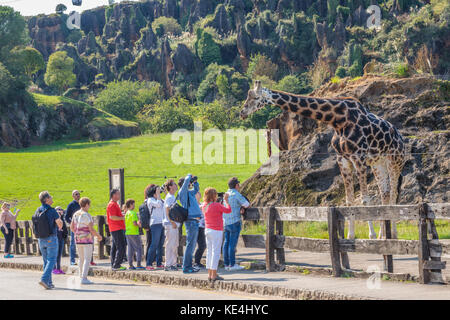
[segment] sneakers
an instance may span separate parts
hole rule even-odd
[[[126,267],[120,266],[122,267],[116,268],[112,268],[112,271],[122,271],[126,270]]]
[[[245,267],[235,264],[234,266],[230,267],[229,267],[228,271],[237,271],[244,270],[245,268]]]
[[[152,266],[148,266],[144,269],[151,271],[155,270],[157,269]]]
[[[9,254],[4,255],[4,258],[14,258],[14,256],[13,255],[8,253]]]
[[[160,269],[164,269],[164,265],[160,264],[162,265],[159,265],[155,268]]]
[[[87,285],[92,284],[94,283],[86,278],[82,278],[84,279],[81,279],[81,284]]]
[[[71,266],[75,266],[78,264],[75,262],[71,262],[70,264]]]
[[[139,266],[137,266],[136,269],[139,270],[145,270],[145,267]]]
[[[202,263],[198,263],[193,266],[196,268],[201,269],[205,269],[206,268],[205,265],[201,264]]]
[[[49,285],[43,281],[40,281],[39,284],[44,287],[44,288],[48,290],[49,289],[51,289],[50,285]]]
[[[196,269],[192,267],[184,270],[183,269],[183,273],[186,274],[195,273],[199,271],[199,269]]]
[[[178,271],[178,268],[175,266],[171,266],[170,268],[169,266],[170,271]]]
[[[230,266],[226,266],[223,268],[227,271],[230,271]]]
[[[47,285],[49,286],[49,289],[53,289],[56,287],[52,284]]]
[[[214,278],[209,278],[207,279],[211,282],[214,282],[220,280],[224,280],[224,278],[218,275],[217,274],[216,278],[212,279]]]
[[[98,265],[94,262],[90,262],[90,265],[92,266],[96,266]]]
[[[131,266],[127,269],[132,270],[136,270],[136,267],[132,266]]]

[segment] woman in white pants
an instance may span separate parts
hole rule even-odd
[[[225,194],[224,199],[226,206],[224,206],[220,203],[216,202],[217,198],[217,191],[213,188],[206,188],[204,195],[204,201],[202,208],[205,218],[205,233],[207,248],[207,252],[206,267],[208,271],[208,280],[212,282],[216,280],[223,280],[223,278],[217,275],[217,271],[221,250],[223,235],[223,213],[231,214],[231,208],[228,202],[228,194]]]
[[[92,282],[87,279],[88,273],[93,252],[93,237],[96,236],[100,242],[102,237],[93,227],[93,220],[88,211],[90,207],[90,199],[83,196],[79,201],[81,209],[75,213],[74,213],[70,227],[71,231],[74,232],[75,240],[79,258],[79,273],[81,280],[81,284],[91,284]]]

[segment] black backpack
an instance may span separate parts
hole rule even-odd
[[[176,201],[169,207],[169,216],[170,220],[180,223],[182,223],[188,219],[188,209],[187,209],[183,207]],[[188,196],[188,208],[189,206],[189,193]]]
[[[147,202],[147,198],[139,208],[139,220],[141,224],[141,228],[145,229],[149,229],[150,227],[150,221],[151,213],[148,208]]]
[[[41,212],[38,208],[35,213],[32,217],[33,231],[36,237],[39,238],[46,238],[50,236],[52,234],[50,228],[48,219],[46,213],[49,210],[47,209]]]

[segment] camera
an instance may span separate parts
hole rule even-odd
[[[219,192],[218,195],[216,202],[223,204],[221,203],[223,203],[223,199],[225,192]]]
[[[163,184],[160,188],[161,193],[162,192],[165,192],[165,184]]]
[[[191,183],[193,183],[197,181],[198,177],[197,176],[193,176],[191,179]]]

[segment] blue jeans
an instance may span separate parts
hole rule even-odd
[[[192,268],[192,261],[194,250],[196,246],[197,242],[199,228],[199,224],[198,220],[188,220],[183,224],[185,224],[186,232],[186,247],[185,252],[183,258],[183,271],[187,271],[188,269]]]
[[[148,252],[146,265],[151,267],[156,257],[157,266],[162,266],[162,258],[164,241],[165,237],[164,232],[164,228],[162,224],[154,224],[150,226],[152,240]]]
[[[50,237],[38,239],[39,246],[43,259],[43,267],[44,271],[41,280],[48,285],[52,284],[52,271],[56,262],[58,251],[58,240],[56,235],[51,235]]]
[[[225,240],[224,241],[223,250],[224,266],[235,266],[235,250],[238,242],[241,229],[241,221],[230,225],[225,226],[224,229]]]
[[[76,251],[76,246],[74,234],[75,233],[71,232],[70,249],[70,261],[71,263],[75,263]]]

